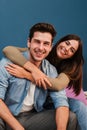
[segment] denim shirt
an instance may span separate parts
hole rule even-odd
[[[30,86],[30,81],[26,79],[24,79],[18,78],[9,74],[5,67],[8,63],[11,63],[11,61],[4,57],[0,62],[0,98],[3,99],[6,104],[10,110],[13,114],[13,115],[17,115],[19,114],[22,107],[23,101],[25,97],[27,94],[27,92]],[[43,105],[46,100],[47,94],[48,94],[48,90],[45,90],[41,87],[36,86],[35,90],[34,101],[34,106],[37,112],[42,111],[43,109]],[[50,91],[50,95],[53,101],[55,108],[57,108],[61,106],[67,106],[68,108],[68,104],[66,95],[64,90],[60,91]],[[43,60],[42,63],[41,68],[44,73],[49,76],[54,78],[57,77],[57,72],[54,66],[51,65],[47,60]],[[26,52],[25,51],[24,55],[27,59],[28,56],[28,53]]]

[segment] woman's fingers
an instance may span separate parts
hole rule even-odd
[[[44,87],[42,88],[46,89],[52,86],[48,79],[46,78],[42,79],[41,77],[40,79],[36,81],[36,84],[40,87]]]
[[[47,85],[47,86],[51,87],[52,85],[48,79],[46,78],[44,78],[44,80]]]
[[[17,69],[21,67],[15,64],[9,63],[8,62],[8,66],[12,68]]]
[[[20,78],[24,78],[24,72],[23,68],[20,67],[14,64],[7,64],[9,65],[5,66],[6,70],[12,75]]]

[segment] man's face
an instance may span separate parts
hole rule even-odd
[[[51,51],[52,45],[52,35],[49,33],[47,32],[43,33],[38,31],[36,32],[35,32],[30,42],[28,39],[28,45],[30,52],[30,61],[39,66],[41,62],[45,57],[46,59],[46,57],[49,53]]]

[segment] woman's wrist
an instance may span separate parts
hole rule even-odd
[[[29,61],[27,61],[23,66],[24,68],[32,73],[37,71],[37,67],[34,65],[32,65],[34,64]]]
[[[31,72],[32,72],[32,68],[29,61],[27,61],[23,66],[25,69]]]

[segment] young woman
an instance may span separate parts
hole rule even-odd
[[[33,81],[34,82],[40,86],[42,85],[46,90],[48,86],[49,90],[50,89],[60,90],[64,88],[65,88],[66,93],[69,100],[69,104],[71,111],[75,112],[77,116],[78,121],[81,128],[81,130],[87,130],[87,126],[86,122],[87,118],[87,101],[82,89],[82,66],[84,61],[82,51],[82,42],[79,36],[73,34],[69,34],[60,39],[54,46],[47,58],[48,61],[55,66],[59,74],[59,76],[55,79],[48,77],[41,72],[40,71],[40,70],[33,65],[26,59],[23,56],[20,52],[26,50],[26,48],[24,49],[20,48],[16,48],[12,46],[5,47],[3,50],[4,54],[11,60],[15,63],[25,68],[25,69],[22,68],[16,65],[12,64],[6,67],[9,72],[10,73],[15,76],[22,78],[26,78]],[[28,71],[28,72],[26,71],[27,69]]]

